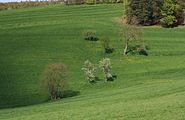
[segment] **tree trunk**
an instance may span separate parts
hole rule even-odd
[[[97,2],[97,0],[95,0],[94,3],[95,5]]]
[[[127,55],[128,46],[128,42],[126,42],[125,47],[123,53],[123,55]]]

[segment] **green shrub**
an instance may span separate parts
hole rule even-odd
[[[147,50],[151,49],[146,45],[142,44],[135,44],[137,45],[133,44],[130,44],[128,47],[128,54],[133,55],[141,55],[148,56],[148,54]]]
[[[163,17],[160,21],[162,26],[165,27],[175,27],[175,26],[177,22],[176,17],[171,15],[170,15]]]
[[[140,44],[142,45],[129,45],[128,48],[128,54],[135,55],[141,55],[148,56],[148,54],[147,50],[149,50],[149,47],[144,45],[145,44]]]
[[[98,37],[96,35],[96,31],[92,30],[86,30],[88,31],[84,31],[84,39],[86,40],[93,41],[97,41],[98,39]]]
[[[67,85],[67,73],[65,68],[63,64],[52,64],[48,66],[44,71],[43,76],[44,84],[48,92],[51,99],[51,100],[55,100],[61,98],[60,93],[66,89]]]
[[[139,54],[139,55],[143,55],[148,56],[147,49],[149,47],[147,47],[143,44],[141,45],[137,48],[137,50]]]
[[[115,49],[111,47],[110,40],[108,37],[105,37],[101,39],[101,43],[105,53],[109,54],[113,52],[114,50]]]

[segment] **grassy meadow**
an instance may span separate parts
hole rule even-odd
[[[170,29],[165,29],[157,26],[149,27],[144,27],[144,41],[150,47],[149,56],[132,56],[122,57],[123,43],[120,36],[120,26],[117,20],[124,13],[122,4],[105,4],[103,5],[93,5],[65,6],[59,5],[15,10],[3,11],[0,12],[0,109],[0,120],[184,120],[185,118],[185,27],[181,27]],[[55,102],[47,102],[48,98],[47,94],[41,87],[42,73],[47,65],[54,63],[64,63],[68,71],[69,89],[80,94],[73,97],[65,98]],[[104,57],[109,57],[111,60],[113,68],[112,67],[113,74],[117,75],[117,79],[112,82],[104,83],[103,76],[100,72],[96,75],[101,79],[97,83],[92,85],[87,82],[81,69],[85,60],[89,59],[98,66],[98,61]],[[105,55],[100,42],[91,42],[85,41],[82,33],[87,30],[96,30],[98,38],[109,37],[114,48],[115,52],[109,55]]]

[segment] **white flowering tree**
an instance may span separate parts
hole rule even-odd
[[[99,66],[103,71],[105,76],[105,80],[106,82],[109,81],[113,80],[113,77],[111,73],[111,67],[112,69],[111,64],[111,63],[109,58],[105,58],[99,62],[100,66]]]
[[[82,69],[84,71],[86,78],[88,81],[88,82],[93,83],[95,82],[95,73],[96,67],[88,60],[87,59],[84,63],[84,65]]]

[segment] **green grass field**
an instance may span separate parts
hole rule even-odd
[[[185,120],[185,27],[181,27],[172,29],[165,29],[158,27],[144,27],[144,37],[145,43],[151,47],[148,57],[140,56],[132,56],[124,57],[121,55],[123,42],[120,39],[120,26],[115,19],[123,14],[123,6],[120,4],[117,5],[103,5],[81,6],[63,6],[59,5],[55,6],[44,7],[4,11],[0,12],[0,107],[5,109],[0,109],[0,119],[17,120]],[[102,79],[94,85],[90,85],[84,78],[83,72],[81,69],[84,61],[88,58],[95,63],[105,57],[100,42],[92,43],[88,42],[83,39],[83,30],[96,30],[99,37],[108,36],[111,40],[112,44],[115,49],[114,53],[106,56],[112,59],[113,72],[118,78],[113,82],[105,83],[102,74],[98,74],[98,77]],[[47,97],[46,92],[42,90],[40,86],[42,73],[47,65],[53,63],[64,63],[67,68],[69,77],[69,90],[81,92],[76,96],[62,99],[56,102],[47,102]],[[8,107],[18,107],[16,108],[6,108]]]

